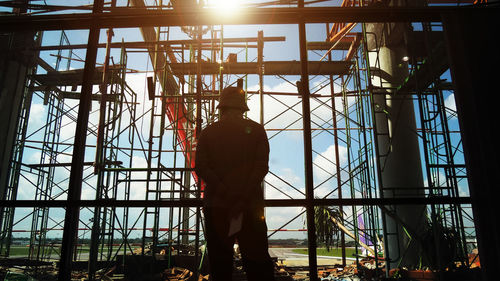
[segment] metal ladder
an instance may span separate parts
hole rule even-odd
[[[10,168],[6,169],[8,174],[4,200],[9,201],[16,200],[18,188],[24,149],[24,145],[28,124],[32,100],[34,81],[27,79],[23,91],[23,96],[16,126],[16,138],[14,142],[10,164]],[[0,207],[0,256],[8,257],[10,253],[10,247],[12,236],[12,229],[14,221],[15,209],[14,207]],[[35,34],[35,41],[37,46],[40,46],[43,35],[43,32],[39,32]],[[27,71],[28,77],[32,74],[36,73],[37,67],[36,65]]]
[[[431,89],[431,93],[419,95],[418,100],[421,116],[422,135],[424,146],[424,156],[428,177],[429,185],[432,189],[429,190],[430,196],[442,196],[459,197],[458,183],[460,179],[466,177],[466,173],[460,176],[457,171],[465,170],[465,165],[455,163],[453,150],[444,101],[443,97],[443,93],[439,88],[440,81],[436,81],[435,85],[438,89]],[[461,259],[467,264],[466,234],[464,230],[463,211],[461,205],[445,204],[432,207],[433,216],[439,216],[442,220],[444,226],[456,231],[462,244],[460,249]]]
[[[40,166],[38,169],[35,200],[52,200],[52,189],[54,185],[54,179],[55,167],[50,165],[57,163],[58,144],[61,127],[62,115],[64,103],[55,96],[54,93],[47,92],[47,107],[48,111],[45,128],[44,138],[40,161]],[[33,211],[33,216],[30,239],[30,243],[29,258],[37,260],[44,259],[48,259],[47,253],[45,248],[49,209],[48,207],[35,207]],[[49,166],[44,167],[45,163]]]
[[[381,78],[381,72],[378,51],[378,43],[373,51],[368,50],[367,43],[367,34],[364,29],[364,36],[366,64],[369,71],[369,89],[371,97],[373,128],[373,136],[375,143],[375,154],[377,161],[377,174],[380,198],[385,198],[384,193],[391,190],[384,188],[384,183],[381,175],[384,168],[384,160],[389,155],[391,138],[387,121],[390,117],[385,108],[386,104],[386,94],[390,88],[386,84]],[[400,235],[398,227],[391,231],[388,230],[388,220],[393,220],[391,217],[393,211],[382,207],[381,220],[384,233],[383,240],[386,263],[385,261],[386,273],[391,267],[391,262],[394,262],[400,258],[398,257],[390,259],[391,255],[388,245],[388,241],[397,239],[399,245],[399,239]],[[389,145],[385,151],[381,151],[380,141],[385,140]],[[374,86],[372,81],[374,77],[379,77],[378,86]],[[370,53],[375,53],[375,63],[370,62]],[[376,38],[374,42],[378,42]]]

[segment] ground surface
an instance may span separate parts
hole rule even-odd
[[[297,248],[273,248],[269,248],[269,252],[272,257],[275,257],[286,266],[308,266],[308,257],[304,248],[303,254],[297,252]],[[335,257],[318,254],[318,265],[328,265],[341,264],[343,260],[339,257]],[[25,247],[17,247],[12,250],[11,258],[26,258],[29,250]],[[83,251],[79,256],[79,260],[83,260],[83,261],[88,259],[88,251]],[[353,262],[355,258],[347,257],[347,265]],[[57,253],[54,253],[54,258],[57,258]]]
[[[294,253],[294,248],[269,248],[270,256],[278,258],[278,262],[283,262],[284,265],[289,266],[308,266],[308,256],[305,254]],[[317,261],[319,265],[329,265],[340,264],[342,263],[342,259],[338,257],[322,256],[318,256]],[[351,264],[355,260],[352,258],[347,258],[347,264]]]

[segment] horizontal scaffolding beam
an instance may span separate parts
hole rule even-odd
[[[40,84],[48,88],[58,86],[73,86],[82,85],[83,81],[83,73],[84,69],[73,69],[75,70],[57,71],[52,71],[45,74],[36,74],[31,77]],[[111,75],[107,75],[107,83],[113,81],[118,84],[121,80],[118,74],[119,66],[113,66],[109,71]],[[95,85],[101,84],[103,79],[103,67],[96,67],[91,83]]]
[[[68,205],[84,207],[129,207],[133,208],[152,207],[203,207],[203,199],[185,199],[179,200],[175,200],[79,200],[75,201],[57,200],[23,200],[7,201],[1,200],[0,205],[7,207],[46,207],[63,208]],[[459,205],[472,203],[470,197],[436,197],[427,198],[417,197],[395,198],[374,198],[322,199],[313,199],[313,206],[331,206],[335,205],[340,206],[368,206],[391,205],[423,205],[446,204],[455,204]],[[307,205],[306,199],[268,199],[264,201],[266,207],[302,207]]]
[[[189,40],[163,40],[151,42],[137,41],[139,42],[113,42],[109,44],[109,47],[112,48],[141,49],[145,49],[153,47],[156,45],[163,46],[173,46],[190,45],[196,48],[199,44],[199,40],[187,39]],[[38,50],[42,51],[53,50],[76,49],[86,49],[88,44],[72,44],[70,45],[52,45],[42,46],[31,48],[33,50]],[[229,43],[254,43],[258,41],[258,38],[254,37],[243,37],[241,38],[224,38],[223,40],[224,44]],[[277,36],[273,37],[264,37],[261,39],[265,42],[282,42],[286,40],[286,37],[282,36]],[[220,40],[202,39],[200,44],[208,44],[212,43],[219,44]],[[98,44],[98,48],[105,48],[107,44],[103,43]]]
[[[130,9],[124,9],[119,12],[110,12],[95,14],[88,13],[74,14],[32,15],[9,15],[0,17],[0,32],[8,32],[26,30],[66,30],[87,29],[91,27],[106,28],[127,28],[151,26],[189,26],[212,25],[240,25],[263,24],[297,24],[299,20],[308,23],[359,22],[440,22],[444,14],[454,14],[460,12],[468,14],[480,13],[500,14],[500,8],[488,6],[429,6],[427,7],[319,7],[295,8],[247,8],[242,10],[240,15],[236,17],[223,17],[212,9],[187,9],[182,11],[166,10],[161,11]]]
[[[352,35],[358,35],[356,34],[351,34],[351,35],[344,37],[343,36],[340,40],[331,42],[332,41],[315,41],[307,42],[307,49],[310,50],[323,50],[327,51],[333,48],[335,50],[349,50],[354,40],[354,36],[353,38]]]
[[[222,65],[218,63],[201,63],[201,75],[214,75],[219,74],[221,69],[223,74],[259,74],[259,64],[256,62],[239,62],[235,63],[223,63]],[[309,61],[309,75],[342,75],[347,74],[352,63],[343,61],[326,61],[322,62],[314,61]],[[300,61],[267,61],[263,63],[263,75],[301,75]],[[171,63],[170,66],[174,75],[193,75],[197,73],[197,63]]]

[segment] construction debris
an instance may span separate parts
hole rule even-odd
[[[28,275],[19,273],[11,272],[9,270],[3,280],[6,281],[35,281],[37,280]]]
[[[194,273],[187,269],[178,267],[172,267],[174,268],[167,269],[164,271],[162,277],[163,281],[181,281],[190,280]]]
[[[32,260],[27,259],[23,258],[14,258],[12,259],[0,259],[0,280],[3,281],[53,281],[57,280],[57,274],[58,272],[56,264],[52,262]]]

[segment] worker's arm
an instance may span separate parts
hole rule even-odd
[[[195,166],[195,170],[197,175],[207,184],[207,188],[213,188],[218,186],[222,184],[221,181],[209,164],[208,145],[208,141],[205,134],[204,135],[203,130],[198,140],[196,149]]]
[[[269,163],[269,144],[267,136],[265,130],[263,129],[258,131],[258,138],[255,156],[255,159],[252,171],[249,177],[248,182],[250,186],[260,186],[265,177],[269,170],[268,161]]]
[[[236,215],[242,211],[246,207],[248,207],[248,202],[246,201],[250,198],[255,198],[260,195],[255,194],[261,192],[262,192],[261,185],[269,169],[268,163],[269,159],[269,144],[267,136],[263,127],[262,130],[258,130],[256,150],[254,151],[255,155],[254,161],[247,181],[241,184],[241,189],[238,198],[233,198],[234,206],[231,212],[234,215]]]

